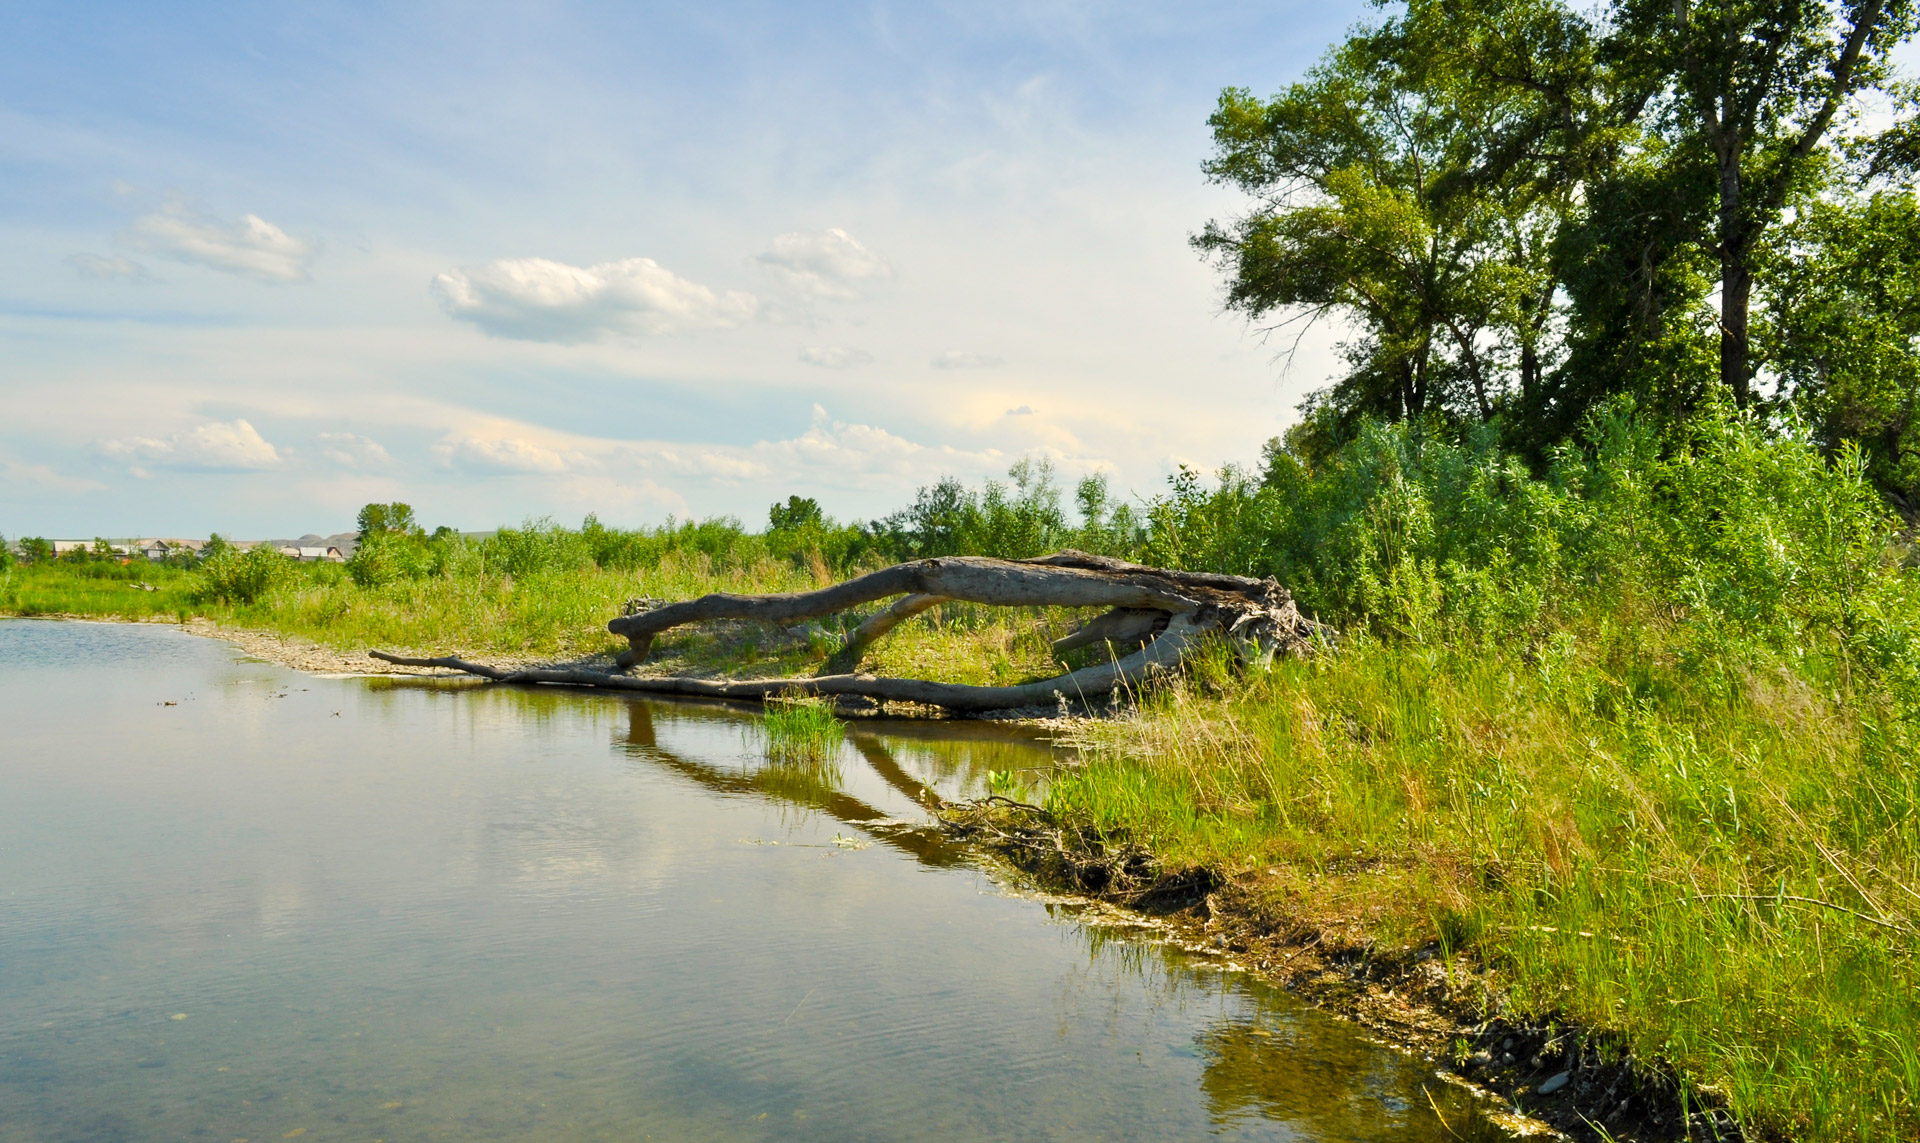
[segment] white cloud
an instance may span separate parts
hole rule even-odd
[[[253,214],[245,215],[235,223],[204,216],[186,205],[173,204],[134,220],[124,237],[133,246],[169,258],[267,282],[285,283],[307,281],[313,248],[310,242],[289,235],[279,227]]]
[[[325,432],[318,434],[322,457],[342,467],[359,469],[382,468],[391,465],[392,458],[385,448],[371,439],[349,432]]]
[[[89,253],[80,253],[65,259],[65,263],[82,276],[102,280],[119,280],[139,282],[151,281],[152,277],[144,265],[127,258],[103,256]]]
[[[0,458],[0,484],[30,486],[59,492],[80,493],[105,490],[107,486],[96,481],[66,476],[45,465],[21,463],[10,459]]]
[[[946,350],[936,355],[930,363],[933,368],[944,370],[987,369],[997,368],[1005,364],[1004,359],[997,356],[985,355],[954,350]]]
[[[1035,412],[1031,406],[1023,404],[1023,405],[1006,410],[1006,416],[1032,416]]]
[[[237,471],[270,469],[282,463],[279,451],[267,441],[243,418],[230,422],[211,422],[161,438],[133,437],[105,443],[103,450],[109,457],[134,462],[136,475],[144,475],[139,466],[151,465],[158,467],[210,471]]]
[[[870,364],[875,360],[872,354],[854,347],[805,347],[799,353],[797,358],[804,363],[827,369],[848,369]]]
[[[431,287],[446,312],[497,337],[568,343],[590,340],[609,332],[664,334],[704,328],[726,328],[751,319],[759,307],[754,295],[737,291],[719,292],[679,277],[648,258],[632,258],[582,268],[542,258],[502,259],[437,274]]]
[[[487,438],[465,437],[442,447],[443,454],[454,466],[481,473],[553,474],[565,472],[584,459],[577,454],[569,455],[520,438]]]
[[[862,283],[891,277],[891,268],[883,258],[838,227],[821,232],[793,232],[780,235],[773,239],[768,250],[757,256],[757,261],[786,287],[806,297],[849,300],[861,297],[856,287]]]

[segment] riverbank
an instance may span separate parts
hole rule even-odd
[[[1619,1034],[1512,1007],[1503,974],[1474,952],[1450,954],[1441,942],[1393,943],[1322,908],[1273,907],[1269,871],[1245,870],[1227,880],[1218,869],[1167,867],[1140,845],[1089,834],[1035,806],[1000,798],[944,808],[942,818],[954,835],[1008,863],[1014,880],[1125,915],[1144,916],[1149,927],[1177,946],[1259,977],[1322,1009],[1367,1028],[1386,1044],[1424,1060],[1444,1080],[1484,1101],[1475,1113],[1517,1138],[1552,1133],[1595,1143],[1668,1143],[1683,1139],[1724,1143],[1781,1137],[1740,1123],[1729,1110],[1723,1093],[1694,1085],[1665,1058],[1637,1058]]]
[[[1347,989],[1350,1016],[1426,1030],[1462,1071],[1484,1050],[1478,1078],[1536,1089],[1557,1075],[1503,1044],[1578,1026],[1603,1064],[1640,1060],[1650,1076],[1677,1076],[1679,1100],[1725,1106],[1758,1138],[1904,1139],[1920,1131],[1920,1013],[1914,956],[1920,885],[1920,789],[1910,760],[1920,746],[1893,688],[1900,677],[1867,657],[1872,646],[1814,640],[1782,652],[1716,618],[1691,620],[1658,597],[1626,595],[1498,642],[1437,625],[1415,638],[1350,634],[1339,651],[1246,678],[1211,658],[1127,716],[1072,728],[1080,763],[1044,790],[1046,810],[1102,844],[1132,843],[1155,868],[1205,871],[1212,933],[1299,988]],[[437,578],[371,589],[319,578],[291,581],[250,605],[194,602],[186,624],[268,660],[327,673],[367,673],[369,646],[515,665],[606,659],[615,647],[599,625],[632,595],[681,598],[707,590],[776,590],[800,575],[677,569],[623,577],[595,570],[490,583]],[[1054,672],[1045,650],[1072,616],[953,608],[901,625],[867,660],[872,670],[982,683]],[[831,649],[831,642],[743,626],[676,633],[649,670],[773,675],[810,673]],[[1640,1109],[1590,1106],[1570,1075],[1568,1089],[1543,1095],[1547,1113],[1571,1107],[1624,1138]],[[136,618],[167,618],[165,584],[155,591],[90,589]],[[1434,964],[1456,992],[1431,994]]]

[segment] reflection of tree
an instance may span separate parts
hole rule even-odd
[[[900,822],[867,803],[838,789],[838,767],[821,767],[804,770],[788,765],[769,765],[755,770],[738,770],[684,758],[658,745],[653,724],[653,704],[646,701],[627,702],[630,721],[624,747],[631,756],[651,761],[716,793],[735,796],[748,795],[820,812],[907,853],[929,865],[948,866],[963,863],[967,850],[947,839],[939,828]],[[862,754],[883,780],[916,801],[923,787],[903,772],[877,740],[856,738]]]

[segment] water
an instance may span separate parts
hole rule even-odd
[[[165,627],[0,621],[0,1141],[99,1140],[720,1140],[1453,1139],[1469,1116],[1464,1099],[1421,1066],[1249,979],[999,889],[924,822],[923,790],[949,797],[981,792],[989,771],[1048,766],[1044,743],[988,726],[883,724],[862,729],[822,773],[768,767],[751,717],[737,710],[547,691],[302,676]]]

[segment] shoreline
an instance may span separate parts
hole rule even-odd
[[[1383,1044],[1433,1064],[1436,1077],[1490,1102],[1480,1114],[1518,1136],[1547,1135],[1590,1143],[1743,1143],[1754,1138],[1725,1111],[1712,1090],[1686,1094],[1675,1072],[1662,1061],[1635,1059],[1607,1034],[1547,1015],[1509,1014],[1497,999],[1498,973],[1483,961],[1458,954],[1448,959],[1436,941],[1417,946],[1384,945],[1352,919],[1279,911],[1259,900],[1257,870],[1229,876],[1212,869],[1163,869],[1149,850],[1059,825],[1040,808],[993,797],[949,806],[940,819],[951,835],[983,849],[1032,889],[1142,918],[1187,952],[1218,959],[1317,1008],[1368,1030]]]
[[[1212,870],[1159,871],[1153,854],[1139,848],[1120,854],[1054,826],[1043,810],[990,798],[950,805],[956,816],[937,818],[948,832],[1004,863],[1031,888],[1138,918],[1186,951],[1220,960],[1381,1037],[1382,1043],[1436,1065],[1436,1077],[1498,1104],[1482,1110],[1490,1121],[1518,1135],[1556,1134],[1569,1139],[1661,1143],[1688,1137],[1732,1142],[1749,1138],[1723,1111],[1687,1103],[1670,1069],[1621,1056],[1605,1035],[1548,1019],[1511,1018],[1488,1003],[1496,974],[1463,956],[1446,964],[1436,946],[1383,947],[1359,926],[1307,915],[1276,916],[1256,899],[1257,873],[1229,877]],[[462,671],[394,665],[294,636],[221,625],[202,617],[137,619],[90,614],[9,617],[174,626],[193,636],[223,641],[246,656],[319,677],[421,677],[480,681]],[[502,656],[491,661],[507,669],[553,665],[551,659]],[[563,664],[612,668],[611,654]],[[1144,885],[1122,865],[1156,870]],[[1040,717],[1019,720],[1061,728],[1063,720]],[[1537,1089],[1564,1075],[1566,1079],[1544,1095]],[[1087,884],[1087,870],[1099,870],[1100,884]]]

